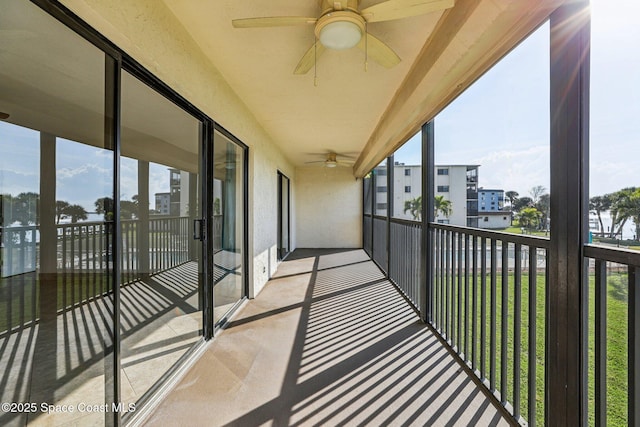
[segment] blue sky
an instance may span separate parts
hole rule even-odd
[[[480,164],[480,186],[516,190],[521,196],[528,195],[531,186],[542,185],[549,189],[549,28],[546,23],[522,43],[437,116],[435,122],[436,164]],[[627,186],[640,186],[636,173],[640,156],[640,41],[640,26],[637,21],[640,11],[640,2],[629,0],[592,0],[591,98],[590,125],[590,196],[612,192]],[[396,160],[415,164],[420,162],[419,143],[410,140],[410,146],[397,153]]]
[[[89,213],[95,209],[94,203],[98,198],[112,195],[112,168],[113,156],[110,151],[58,138],[56,150],[56,199],[83,206]],[[39,132],[0,121],[0,141],[2,152],[12,154],[0,156],[0,192],[16,195],[22,192],[39,192],[40,178],[40,139]],[[121,158],[121,199],[128,200],[137,193],[137,161],[129,158]],[[157,164],[150,164],[150,196],[151,207],[154,208],[154,193],[169,191],[169,174],[168,167]]]

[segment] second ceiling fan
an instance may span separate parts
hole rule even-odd
[[[453,7],[455,0],[388,0],[359,10],[359,0],[321,0],[321,13],[319,17],[282,16],[276,17],[265,17],[238,19],[232,21],[233,27],[240,28],[273,27],[316,24],[314,30],[316,38],[320,43],[315,43],[306,52],[294,70],[294,74],[306,74],[314,65],[317,59],[327,48],[337,50],[348,49],[356,46],[365,52],[367,56],[371,58],[386,68],[390,68],[400,63],[400,58],[388,45],[369,33],[367,26],[371,23],[393,20],[420,15]]]

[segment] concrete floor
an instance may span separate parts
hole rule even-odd
[[[499,411],[467,375],[456,361],[418,317],[362,250],[297,250],[280,265],[278,271],[257,298],[248,302],[221,333],[210,343],[207,350],[146,422],[148,426],[192,425],[197,426],[321,425],[326,426],[353,425],[509,425]]]

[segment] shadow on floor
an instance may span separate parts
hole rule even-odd
[[[305,250],[293,252],[278,270],[287,272],[268,283],[257,299],[251,301],[214,341],[207,352],[163,403],[149,421],[149,425],[169,425],[180,420],[188,420],[191,425],[255,426],[262,425],[291,426],[316,425],[508,425],[499,411],[467,375],[443,345],[419,319],[403,298],[362,250]]]

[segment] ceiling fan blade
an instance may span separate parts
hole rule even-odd
[[[322,161],[315,161],[305,162],[305,164],[310,164],[325,163],[325,160],[320,160]]]
[[[400,57],[386,44],[371,34],[367,33],[367,40],[365,45],[365,40],[363,37],[357,47],[366,52],[368,56],[381,65],[387,68],[391,68],[401,62]]]
[[[248,18],[231,20],[234,28],[246,28],[269,27],[292,26],[298,25],[313,24],[318,20],[312,17],[288,17],[284,16],[282,17],[270,17]]]
[[[389,0],[361,10],[361,14],[367,22],[377,22],[386,21],[421,15],[436,11],[450,8],[454,6],[455,0]]]
[[[314,43],[301,59],[295,69],[293,74],[300,75],[306,74],[314,65],[317,58],[318,60],[326,49],[321,43]]]

